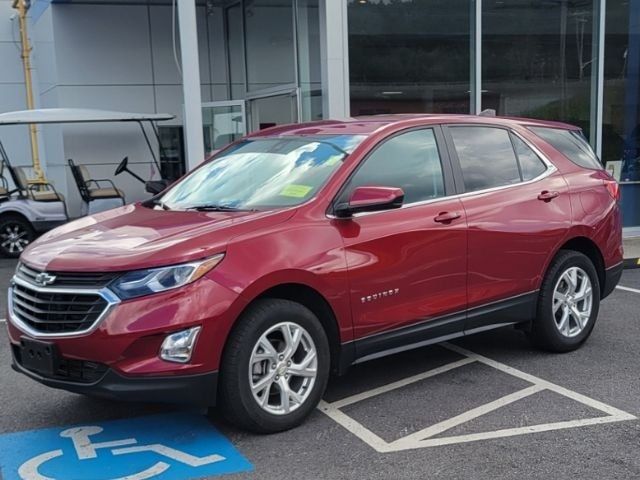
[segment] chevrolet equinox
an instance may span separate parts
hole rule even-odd
[[[464,115],[402,115],[280,126],[258,132],[235,142],[150,200],[81,218],[45,234],[24,251],[11,282],[8,297],[8,326],[14,369],[46,385],[79,393],[131,400],[181,402],[220,407],[226,417],[243,428],[259,432],[276,432],[298,425],[319,403],[331,372],[341,375],[350,365],[392,353],[503,326],[516,325],[537,346],[556,353],[577,349],[593,331],[601,300],[612,292],[623,270],[618,184],[603,168],[578,128],[561,123]]]

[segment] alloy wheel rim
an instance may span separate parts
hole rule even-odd
[[[593,305],[593,291],[590,278],[586,272],[579,267],[574,266],[567,269],[560,276],[555,286],[553,294],[552,311],[556,326],[562,335],[570,338],[579,335],[586,327],[590,319]]]
[[[10,253],[21,253],[29,243],[27,232],[23,227],[17,224],[10,224],[6,226],[4,231],[0,232],[0,246],[6,251]]]
[[[308,332],[301,326],[293,322],[283,322],[269,328],[258,340],[253,348],[249,364],[249,385],[254,399],[261,408],[269,413],[279,415],[286,415],[298,409],[308,398],[316,381],[317,373],[317,352],[315,344]]]

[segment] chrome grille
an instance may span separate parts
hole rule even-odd
[[[93,289],[105,287],[119,274],[115,273],[97,273],[91,272],[87,273],[83,272],[63,272],[47,271],[47,273],[53,275],[56,279],[49,285],[61,287],[72,287],[91,288]],[[20,263],[16,271],[17,276],[33,284],[37,284],[36,277],[43,272],[30,267],[24,263]]]
[[[13,305],[13,313],[24,323],[34,330],[44,333],[71,333],[85,330],[91,327],[107,307],[108,303],[104,298],[97,294],[75,293],[56,293],[39,291],[32,287],[16,283],[13,287],[12,301]]]
[[[37,275],[45,273],[20,265],[11,283],[9,290],[9,308],[10,320],[23,331],[36,337],[61,337],[85,334],[93,329],[114,304],[120,303],[118,297],[100,282],[96,288],[88,283],[84,286],[64,287],[58,285],[58,275],[76,281],[77,275],[56,274],[55,284],[37,285]],[[33,275],[28,276],[27,271]],[[95,274],[95,278],[101,274]]]

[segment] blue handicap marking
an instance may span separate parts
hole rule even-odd
[[[252,470],[252,465],[234,447],[229,441],[212,426],[204,416],[190,413],[174,413],[87,424],[62,428],[51,428],[0,435],[0,477],[4,480],[142,480],[148,479],[169,480],[184,480]]]

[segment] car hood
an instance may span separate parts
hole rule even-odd
[[[229,240],[236,236],[285,221],[292,216],[295,210],[287,210],[252,212],[217,212],[171,211],[151,209],[138,204],[134,204],[82,218],[50,231],[31,244],[22,255],[21,260],[34,268],[51,271],[74,271],[83,272],[123,271],[182,263],[207,257],[224,251]]]

